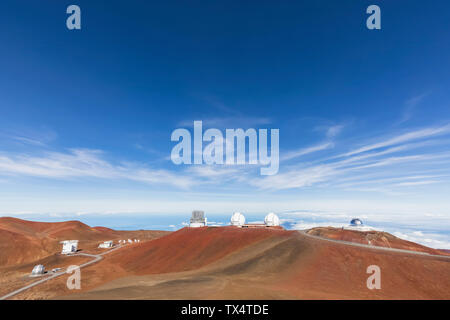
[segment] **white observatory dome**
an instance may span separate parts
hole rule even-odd
[[[264,220],[264,222],[266,225],[267,226],[278,226],[280,225],[280,221],[278,216],[274,213],[272,212],[268,214],[267,214]]]
[[[231,225],[236,226],[241,226],[245,224],[245,216],[239,212],[236,212],[232,215],[231,220]]]
[[[41,275],[45,273],[45,269],[43,265],[37,265],[33,268],[32,273],[32,275]]]

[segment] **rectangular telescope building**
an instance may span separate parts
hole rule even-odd
[[[202,211],[196,210],[192,212],[192,215],[190,221],[190,227],[203,227],[207,226],[207,219],[205,216],[204,211]]]
[[[67,254],[76,253],[78,249],[78,240],[66,240],[60,242],[63,246],[61,254]]]

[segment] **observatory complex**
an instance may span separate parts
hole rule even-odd
[[[196,210],[192,212],[192,216],[191,217],[189,226],[192,227],[203,227],[207,226],[207,219],[204,214],[204,211],[203,211]]]
[[[244,215],[240,212],[234,212],[231,217],[230,221],[230,225],[241,228],[255,228],[276,227],[280,227],[280,219],[275,213],[271,212],[265,216],[264,223],[246,223],[246,219]],[[191,215],[189,227],[195,228],[202,227],[207,227],[207,219],[205,216],[204,211],[194,210]]]
[[[279,227],[280,225],[280,220],[278,216],[274,213],[272,212],[266,215],[265,219],[264,220],[264,224],[253,223],[245,224],[246,219],[244,215],[243,214],[239,212],[235,212],[231,217],[230,222],[232,226],[234,226],[246,228],[254,228],[275,227]]]

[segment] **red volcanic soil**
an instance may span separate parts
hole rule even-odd
[[[101,241],[133,238],[138,238],[142,240],[152,239],[167,233],[163,231],[116,231],[111,229],[100,227],[91,228],[87,225],[77,221],[56,222],[52,223],[42,222],[36,222],[8,217],[0,217],[0,267],[26,263],[38,260],[60,252],[61,248],[60,240],[79,240],[79,246],[81,250],[86,249],[95,249]]]
[[[66,239],[71,236],[82,236],[86,239],[90,239],[95,240],[100,239],[102,235],[102,231],[92,228],[87,225],[77,221],[54,222],[50,223],[44,222],[35,222],[9,217],[0,217],[0,231],[7,231],[33,239],[46,238],[53,238],[58,239],[62,238]]]
[[[13,297],[15,299],[45,299],[49,298],[66,299],[450,299],[450,258],[400,252],[353,246],[309,236],[301,232],[266,228],[208,227],[204,228],[185,228],[155,239],[123,247],[104,256],[103,260],[82,269],[82,290],[74,292],[67,289],[65,283],[68,276],[62,276],[32,288]],[[367,240],[387,246],[424,250],[423,246],[412,244],[385,233],[351,234],[344,232],[343,240],[363,243]],[[382,281],[380,290],[368,290],[366,283],[368,277],[367,266],[376,265],[380,267]],[[58,256],[39,260],[49,264],[70,263],[71,256],[63,261]],[[109,237],[118,231],[100,228],[90,228],[89,235],[104,231]],[[320,228],[313,231],[336,236],[339,230],[325,232]],[[32,264],[23,264],[21,268],[29,270]],[[19,287],[15,282],[7,284],[12,288]],[[16,275],[9,266],[11,277]],[[15,266],[13,270],[21,270],[20,266]],[[48,232],[46,227],[39,232]],[[61,230],[53,226],[51,230]]]
[[[112,232],[110,233],[114,232],[114,230],[109,228],[98,226],[94,227],[93,228],[93,229],[103,232]]]
[[[111,254],[109,258],[111,262],[121,266],[128,272],[132,272],[135,274],[146,274],[176,272],[196,269],[218,260],[229,254],[249,245],[271,237],[287,237],[295,232],[282,229],[255,229],[239,228],[231,227],[209,228],[183,228],[164,237],[137,246],[132,250],[120,250]]]
[[[434,249],[412,242],[398,238],[386,232],[374,231],[360,231],[329,227],[318,227],[305,231],[311,235],[318,236],[331,239],[352,242],[369,245],[391,248],[401,249],[421,252],[425,252],[430,254],[443,255],[441,254],[447,255],[447,253],[440,250]]]
[[[53,292],[54,297],[68,299],[450,299],[450,260],[445,257],[436,257],[358,247],[316,239],[298,232],[263,228],[248,229],[229,227],[216,228],[186,228],[149,242],[120,249],[108,255],[98,264],[83,271],[83,288],[80,292],[54,291],[55,285],[34,290],[16,298],[38,298],[42,292]],[[381,268],[382,290],[369,290],[366,284],[368,276],[366,268],[372,264]],[[64,284],[61,278],[60,287]]]

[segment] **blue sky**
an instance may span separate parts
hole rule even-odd
[[[335,213],[368,214],[405,220],[450,221],[450,58],[450,4],[446,1],[288,1],[284,2],[200,1],[57,1],[7,1],[0,3],[0,113],[0,215],[38,214],[180,214],[200,207],[210,213],[312,210]],[[202,120],[205,128],[280,129],[280,169],[276,176],[260,176],[257,165],[199,166],[174,165],[170,160],[172,130],[183,127],[190,129],[194,120]],[[78,3],[82,13],[82,30],[70,31],[65,27],[66,6]],[[369,4],[379,4],[382,14],[382,29],[371,31],[365,27],[366,9]]]

